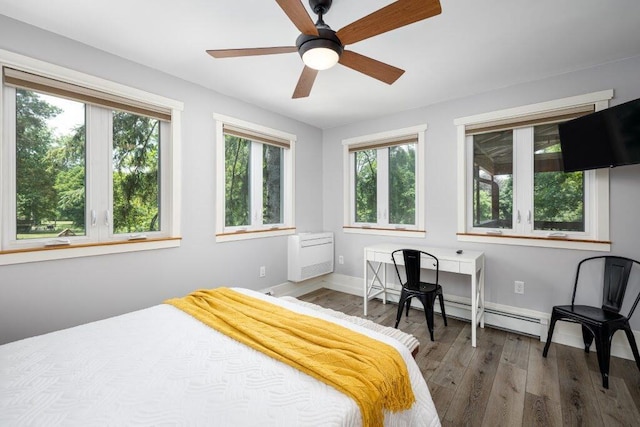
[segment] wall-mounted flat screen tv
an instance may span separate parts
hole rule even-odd
[[[632,101],[559,124],[559,133],[565,172],[611,167],[640,163],[640,99]]]

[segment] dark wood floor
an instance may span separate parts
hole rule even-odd
[[[542,357],[543,345],[538,339],[490,328],[479,329],[477,348],[471,347],[470,323],[449,318],[447,328],[437,313],[435,321],[435,342],[430,342],[423,311],[411,309],[408,319],[404,316],[398,328],[417,337],[421,344],[416,360],[427,382],[443,426],[640,426],[640,372],[633,361],[612,357],[608,391],[602,388],[596,353],[585,354],[583,350],[552,343],[547,359]],[[321,289],[299,298],[348,314],[363,317],[362,298],[331,290]],[[397,305],[387,304],[375,300],[370,302],[367,319],[392,327],[395,322]]]

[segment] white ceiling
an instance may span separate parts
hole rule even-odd
[[[441,15],[350,45],[349,49],[406,70],[397,82],[390,86],[340,65],[319,73],[309,98],[293,100],[291,96],[303,66],[297,53],[255,57],[214,59],[205,53],[206,49],[284,46],[293,46],[299,33],[274,0],[0,0],[0,13],[234,97],[321,128],[327,128],[414,108],[621,59],[640,55],[640,1],[636,0],[441,0]],[[336,30],[392,2],[388,0],[335,0],[324,21]],[[308,0],[302,0],[308,9]]]

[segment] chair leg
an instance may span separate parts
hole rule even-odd
[[[434,322],[433,307],[435,300],[435,295],[429,293],[421,296],[421,302],[423,303],[427,325],[430,335],[431,341],[434,341]]]
[[[636,364],[640,371],[640,356],[635,338],[631,329],[629,325],[627,325],[629,324],[625,325],[624,330],[630,344],[634,357]]]
[[[445,326],[449,326],[447,324],[447,320],[444,303],[443,300],[443,296],[444,295],[440,294],[438,296],[440,304],[441,312]]]
[[[406,301],[406,317],[408,317],[409,313],[410,305],[411,307],[411,297],[408,297]]]
[[[602,383],[604,388],[607,389],[609,388],[608,383],[610,359],[610,355],[611,337],[609,331],[605,328],[606,329],[601,329],[596,332],[596,348],[598,359],[599,367],[601,372],[602,378]]]
[[[582,329],[583,341],[585,346],[584,349],[585,353],[589,353],[590,347],[593,341],[594,337],[593,333],[586,327],[582,324]]]
[[[394,328],[398,329],[398,325],[400,321],[403,311],[404,304],[406,303],[407,299],[411,300],[410,299],[403,289],[401,293],[397,312],[396,321]]]
[[[543,353],[543,357],[545,357],[546,358],[548,353],[549,347],[552,341],[553,332],[554,330],[555,324],[558,319],[558,318],[555,313],[552,312],[548,333],[547,340],[544,347]]]

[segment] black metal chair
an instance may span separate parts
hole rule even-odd
[[[420,300],[424,308],[426,320],[430,335],[431,341],[434,341],[433,329],[434,322],[433,307],[437,296],[440,302],[441,311],[445,326],[447,326],[447,322],[443,298],[442,288],[439,284],[439,260],[433,255],[422,251],[410,249],[401,249],[392,252],[391,256],[393,261],[398,278],[402,287],[395,326],[397,328],[401,318],[404,307],[406,303],[406,314],[408,317],[411,299],[415,297]],[[432,258],[435,269],[435,283],[423,282],[420,281],[421,260],[422,255]],[[406,278],[406,282],[402,280],[395,257],[400,251],[403,255]]]
[[[550,346],[556,321],[561,320],[576,322],[581,324],[586,353],[589,353],[590,347],[595,337],[596,350],[604,388],[608,388],[611,340],[615,332],[619,330],[624,330],[629,342],[637,365],[640,370],[640,357],[635,339],[629,324],[629,319],[632,315],[640,299],[640,290],[627,316],[620,314],[632,267],[637,264],[636,268],[640,267],[640,262],[628,258],[615,256],[597,256],[582,260],[578,265],[576,275],[572,298],[571,305],[557,306],[553,307],[547,340],[543,352],[543,357],[546,357]],[[601,308],[591,306],[574,304],[581,268],[586,261],[590,263],[596,260],[604,260],[603,291]]]

